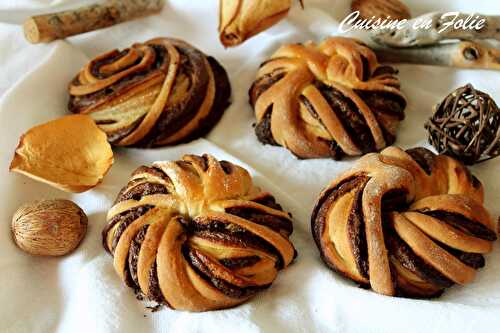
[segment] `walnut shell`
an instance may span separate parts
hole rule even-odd
[[[77,247],[85,235],[87,228],[88,220],[86,215],[80,207],[71,201],[67,200],[58,199],[56,200],[45,200],[37,201],[23,205],[17,210],[13,216],[11,230],[13,235],[13,239],[17,246],[24,251],[33,255],[50,256],[61,256],[69,253]]]
[[[398,0],[353,0],[351,4],[351,11],[359,11],[361,19],[371,19],[372,17],[383,19],[387,18],[389,15],[391,19],[403,20],[411,18],[410,10],[406,5]]]

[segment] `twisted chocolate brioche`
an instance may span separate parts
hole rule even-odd
[[[339,37],[329,38],[318,44],[312,43],[283,45],[268,61],[263,63],[249,92],[250,102],[254,108],[257,120],[255,131],[259,140],[266,144],[284,146],[300,158],[330,157],[338,160],[347,155],[359,155],[381,149],[394,142],[397,124],[404,118],[405,99],[399,90],[400,84],[396,76],[397,71],[391,67],[379,65],[374,52],[357,40]]]
[[[128,184],[122,189],[108,215],[108,225],[103,231],[104,248],[114,256],[114,267],[125,283],[150,299],[177,309],[193,311],[203,311],[232,307],[245,301],[259,291],[270,286],[279,271],[291,264],[296,252],[289,238],[293,230],[291,218],[275,201],[271,194],[263,192],[252,184],[251,176],[245,169],[225,161],[218,161],[212,156],[185,155],[180,161],[156,162],[150,167],[143,166],[136,170]]]
[[[150,147],[170,145],[195,139],[206,134],[218,121],[229,103],[230,93],[230,86],[226,72],[214,58],[207,56],[192,46],[180,40],[169,38],[156,38],[143,43],[138,43],[122,51],[114,50],[99,56],[88,63],[69,85],[70,98],[68,107],[71,112],[89,114],[107,135],[110,143],[119,146],[127,146]]]
[[[313,211],[311,222],[312,232],[324,263],[348,278],[381,294],[423,298],[437,296],[454,283],[465,284],[473,280],[477,269],[484,266],[483,254],[491,251],[493,241],[497,239],[492,219],[483,205],[483,188],[479,180],[469,173],[467,169],[457,161],[444,155],[435,155],[425,148],[417,148],[404,151],[395,147],[389,147],[378,153],[369,154],[361,158],[352,170],[335,180],[321,194]]]

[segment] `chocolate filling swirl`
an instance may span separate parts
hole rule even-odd
[[[203,253],[195,249],[187,247],[183,247],[183,253],[185,258],[194,270],[208,282],[227,296],[234,298],[246,298],[253,295],[258,292],[269,287],[269,285],[257,286],[239,287],[228,282],[221,278],[215,276],[212,271],[208,268],[204,262],[208,259]]]
[[[494,241],[498,238],[495,232],[482,224],[474,222],[462,215],[457,213],[449,212],[440,210],[428,211],[424,210],[420,212],[426,215],[431,216],[445,222],[451,226],[469,235],[482,239],[490,241]]]
[[[134,221],[141,216],[147,213],[154,206],[148,205],[142,205],[123,212],[114,216],[113,218],[108,221],[108,223],[102,232],[102,238],[103,246],[108,253],[113,254],[120,237],[127,227]],[[107,240],[108,234],[114,226],[119,223],[119,225],[115,231],[113,235],[112,239],[111,250],[108,246]]]
[[[482,184],[461,164],[447,156],[437,156],[425,148],[416,148],[405,151],[395,147],[390,147],[378,154],[370,154],[363,157],[354,168],[322,192],[314,208],[311,218],[311,230],[323,261],[331,268],[347,277],[384,295],[426,298],[439,296],[445,289],[456,283],[464,284],[472,280],[476,269],[482,268],[485,264],[484,254],[490,251],[498,235],[492,230],[490,216],[482,204]],[[414,162],[426,173],[415,172]],[[433,230],[425,223],[440,223]],[[427,184],[436,186],[429,195]],[[431,220],[424,216],[432,217],[439,221]],[[426,186],[420,189],[419,182]],[[376,265],[373,271],[371,265]]]
[[[272,229],[278,231],[284,230],[288,236],[293,232],[293,227],[291,221],[283,217],[275,216],[257,209],[246,207],[231,207],[224,210],[228,213],[251,221],[258,224],[267,226]]]
[[[178,309],[197,311],[222,308],[240,304],[259,291],[268,288],[279,271],[292,263],[297,254],[288,238],[293,230],[291,216],[286,214],[271,194],[264,192],[252,185],[250,174],[242,168],[228,161],[220,161],[209,155],[185,155],[182,159],[168,163],[155,162],[152,167],[142,166],[132,173],[132,178],[120,192],[113,208],[109,212],[108,224],[103,231],[103,246],[114,255],[115,268],[126,284],[134,290],[138,299],[146,299]],[[192,290],[200,292],[193,296]],[[141,205],[138,201],[149,203]],[[145,276],[149,281],[142,281]],[[220,191],[221,184],[225,190]],[[204,200],[200,207],[200,199]]]
[[[375,54],[368,56],[372,51],[364,44],[349,38],[332,37],[318,44],[311,43],[284,45],[268,60],[262,64],[258,74],[249,90],[249,101],[258,117],[255,130],[258,140],[265,144],[284,146],[299,158],[329,157],[337,160],[349,155],[359,155],[377,150],[394,142],[396,125],[404,118],[404,110],[407,103],[401,92],[396,70],[389,66],[382,66],[377,63]],[[294,134],[303,132],[303,135],[287,135],[286,130]],[[350,57],[345,54],[346,48],[350,53]],[[304,115],[304,108],[310,115]]]
[[[165,38],[157,38],[142,44],[138,43],[122,51],[113,51],[96,58],[73,79],[70,85],[70,99],[67,108],[74,113],[85,113],[90,115],[108,136],[108,141],[116,145],[143,147],[153,147],[190,141],[208,133],[218,121],[229,104],[231,91],[229,81],[225,70],[214,58],[206,56],[202,52],[182,41]],[[215,88],[209,90],[209,84]]]
[[[349,235],[349,239],[351,243],[357,269],[363,277],[368,278],[368,258],[363,216],[361,209],[361,198],[363,190],[369,178],[363,175],[357,177],[347,178],[334,187],[324,193],[320,198],[313,211],[311,219],[311,226],[313,233],[313,237],[318,247],[321,247],[321,240],[327,221],[328,212],[331,206],[337,199],[351,191],[355,191],[355,199],[347,221],[347,230]],[[330,267],[337,270],[334,264],[331,262],[322,254],[323,261]]]
[[[238,225],[218,220],[207,220],[201,217],[194,219],[186,226],[190,232],[197,236],[217,243],[230,245],[233,244],[244,248],[248,247],[258,249],[270,253],[277,258],[276,265],[276,269],[282,269],[284,264],[281,254],[273,245],[262,238],[239,226]]]

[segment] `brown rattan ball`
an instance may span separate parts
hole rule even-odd
[[[466,164],[472,164],[488,160],[500,155],[500,110],[493,99],[487,94],[474,88],[470,83],[457,89],[446,97],[443,101],[435,106],[434,113],[425,126],[429,133],[429,141],[439,153],[446,154],[460,160]]]

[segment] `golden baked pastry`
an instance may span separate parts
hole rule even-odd
[[[10,171],[17,172],[67,192],[84,192],[98,185],[113,164],[113,152],[110,145],[106,139],[106,135],[100,130],[88,115],[68,115],[34,127],[21,136],[10,166]]]
[[[328,157],[339,159],[346,155],[358,155],[379,150],[394,142],[397,124],[403,119],[406,101],[399,88],[400,84],[396,76],[397,71],[391,67],[379,65],[373,51],[359,41],[350,38],[332,37],[320,43],[291,44],[283,46],[267,61],[263,63],[249,92],[250,102],[254,109],[257,120],[255,131],[259,140],[265,144],[280,145],[288,149],[299,158],[313,158]]]
[[[210,155],[185,155],[180,161],[156,162],[150,167],[142,166],[134,172],[130,181],[120,192],[114,205],[108,213],[108,225],[103,231],[104,248],[114,256],[114,267],[125,283],[149,299],[176,309],[194,311],[204,311],[231,307],[244,302],[258,292],[270,286],[280,270],[288,266],[297,254],[289,238],[293,228],[291,218],[275,201],[271,194],[263,192],[252,184],[252,178],[245,169],[226,161],[218,161]]]
[[[156,38],[143,43],[138,43],[122,51],[114,50],[99,56],[92,60],[83,68],[69,85],[70,100],[68,108],[71,112],[89,114],[107,135],[110,143],[117,146],[152,147],[170,145],[195,139],[206,134],[218,121],[229,103],[230,93],[230,86],[226,72],[214,58],[207,56],[186,42],[170,38]]]
[[[323,260],[329,267],[365,287],[370,287],[379,294],[423,298],[437,296],[454,283],[465,284],[473,280],[477,269],[484,266],[484,259],[482,255],[491,251],[493,241],[497,238],[493,221],[483,204],[483,186],[460,162],[443,155],[436,155],[424,148],[416,148],[404,151],[395,147],[388,147],[380,153],[372,153],[362,157],[351,170],[335,180],[321,194],[312,213],[311,224],[313,235]]]
[[[291,6],[291,0],[219,0],[219,37],[222,44],[226,47],[230,47],[238,45],[242,43],[249,38],[267,29],[278,22],[286,16]]]

